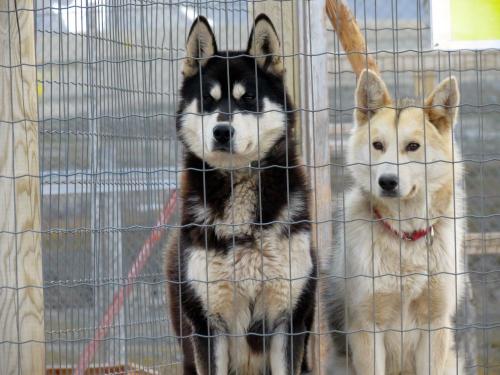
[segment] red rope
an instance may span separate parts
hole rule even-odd
[[[122,308],[125,300],[132,292],[133,282],[137,277],[145,265],[151,254],[153,248],[162,237],[165,229],[164,225],[168,222],[174,210],[176,202],[176,191],[174,190],[166,203],[154,228],[142,246],[132,266],[129,271],[125,282],[114,295],[113,300],[107,308],[94,334],[92,341],[87,344],[81,353],[75,375],[83,375],[85,371],[88,367],[100,345],[100,344],[107,334],[109,329],[115,318]]]

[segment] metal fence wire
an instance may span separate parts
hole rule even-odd
[[[30,2],[10,0],[0,7],[1,17],[30,13],[34,16],[39,171],[32,177],[40,183],[41,247],[43,274],[43,338],[26,340],[19,335],[23,320],[17,319],[17,335],[4,335],[11,327],[0,327],[0,363],[17,363],[17,369],[3,367],[8,374],[22,374],[23,349],[34,343],[43,344],[45,367],[50,374],[82,373],[88,367],[96,370],[91,373],[182,374],[182,356],[167,308],[164,248],[179,228],[181,203],[179,196],[183,151],[175,130],[187,33],[198,15],[206,16],[212,26],[220,50],[244,50],[256,15],[265,11],[273,21],[282,42],[288,90],[296,106],[297,126],[293,131],[312,191],[312,221],[322,269],[328,268],[338,225],[346,222],[339,213],[344,210],[346,192],[353,183],[345,156],[349,134],[352,130],[356,76],[324,11],[323,1],[155,0],[35,0],[32,8],[24,6]],[[436,51],[431,46],[430,9],[429,0],[348,0],[348,4],[360,26],[370,55],[376,60],[392,98],[421,97],[442,79],[454,75],[458,80],[462,98],[453,138],[463,154],[456,162],[464,166],[467,228],[465,239],[466,271],[473,297],[467,299],[466,315],[457,317],[457,333],[467,335],[475,353],[467,358],[468,373],[500,374],[500,193],[500,132],[496,130],[500,112],[500,50],[476,50]],[[8,309],[10,293],[18,293],[27,287],[2,277],[0,265],[0,324]],[[4,58],[0,71],[10,73],[24,64]],[[14,122],[0,114],[0,127],[20,127],[26,119]],[[329,332],[315,324],[312,336],[329,336]],[[331,215],[321,215],[325,190]],[[2,231],[20,240],[23,228]],[[0,176],[8,184],[17,179],[15,172]],[[326,356],[313,356],[314,362],[329,362]],[[23,25],[8,24],[12,33]]]

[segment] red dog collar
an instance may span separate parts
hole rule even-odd
[[[431,242],[434,235],[434,230],[433,226],[430,226],[425,229],[418,230],[411,232],[401,232],[395,229],[383,219],[379,212],[376,208],[373,208],[373,211],[376,217],[384,227],[403,240],[408,241],[416,241],[429,235]]]

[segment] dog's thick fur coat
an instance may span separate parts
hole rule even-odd
[[[185,149],[181,194],[183,207],[180,233],[168,248],[166,258],[169,306],[175,332],[180,338],[184,356],[184,373],[221,375],[232,374],[298,374],[305,366],[305,348],[313,317],[316,263],[311,244],[308,196],[304,171],[296,154],[291,132],[294,122],[293,107],[284,87],[280,44],[273,26],[266,16],[257,16],[246,52],[218,52],[214,35],[207,21],[202,16],[195,21],[189,33],[177,128]],[[230,149],[222,152],[212,136],[220,123],[233,128]]]
[[[345,210],[341,213],[332,265],[331,284],[327,286],[328,313],[334,340],[333,374],[451,374],[462,374],[464,370],[463,357],[455,350],[453,328],[457,303],[462,300],[466,277],[463,273],[463,244],[464,228],[461,182],[462,172],[458,151],[453,141],[453,126],[456,120],[459,97],[458,85],[454,77],[443,80],[423,103],[406,100],[395,104],[382,80],[375,72],[365,70],[359,78],[356,93],[355,126],[349,142],[347,160],[354,181],[345,198]],[[403,240],[394,233],[412,233],[421,230],[427,231],[427,235],[414,241]],[[396,176],[397,187],[389,194],[383,187],[383,176]]]

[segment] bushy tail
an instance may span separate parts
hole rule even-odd
[[[367,52],[365,40],[356,21],[349,8],[346,4],[344,0],[326,0],[326,12],[332,24],[334,29],[356,75],[358,77],[363,70],[367,68],[379,73],[379,70],[376,62]]]

